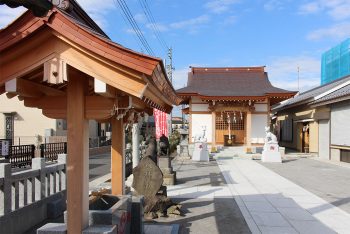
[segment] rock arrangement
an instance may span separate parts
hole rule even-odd
[[[138,195],[144,195],[144,215],[145,219],[152,219],[160,217],[167,217],[172,216],[182,215],[181,209],[181,205],[173,203],[170,198],[167,197],[166,186],[162,186],[163,180],[163,174],[159,167],[153,161],[150,156],[145,156],[140,162],[138,166],[134,168],[133,173],[133,182],[132,186],[137,194]]]

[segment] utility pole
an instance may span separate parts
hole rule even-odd
[[[175,71],[175,69],[172,64],[172,48],[170,47],[168,51],[168,52],[167,56],[168,54],[169,63],[170,64],[166,65],[166,67],[168,78],[169,78],[171,83],[172,83],[172,74],[174,69]],[[168,129],[169,133],[169,137],[172,133],[172,111],[170,114],[170,121]]]

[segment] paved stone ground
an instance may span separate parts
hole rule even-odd
[[[110,161],[111,163],[111,155],[110,153],[108,154],[104,154],[92,156],[90,156],[89,161],[89,180],[91,181],[96,179],[100,177],[109,173],[110,173],[111,166]]]
[[[180,224],[179,233],[212,233],[210,234],[220,233],[224,234],[229,233],[251,233],[238,206],[232,196],[229,190],[226,182],[218,166],[216,161],[204,162],[193,162],[189,160],[183,161],[173,160],[173,168],[177,173],[177,185],[173,186],[168,186],[168,195],[175,202],[182,204],[182,209],[185,215],[183,217],[171,218],[160,218],[148,223]]]
[[[325,200],[349,213],[350,213],[350,168],[343,167],[325,162],[319,161],[309,158],[293,158],[295,159],[290,159],[281,164],[267,163],[260,163],[264,166],[278,174],[300,186]]]
[[[317,234],[332,233],[350,233],[350,215],[346,212],[331,204],[318,196],[267,168],[260,163],[245,156],[233,158],[223,158],[218,157],[218,163],[220,168],[224,175],[231,193],[234,197],[250,229],[254,233],[302,233],[309,234],[313,233]],[[309,168],[305,166],[305,171]],[[284,164],[278,164],[283,167]],[[278,167],[277,164],[272,166]]]

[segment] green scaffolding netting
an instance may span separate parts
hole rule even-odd
[[[345,76],[350,75],[350,39],[347,39],[338,45],[329,50],[322,54],[321,71],[321,84],[325,84],[332,81]]]

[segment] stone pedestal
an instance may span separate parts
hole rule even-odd
[[[181,157],[183,159],[190,159],[189,151],[188,147],[188,143],[186,144],[184,144],[180,143],[179,148],[180,148],[179,157]]]
[[[196,142],[194,145],[194,149],[192,157],[193,162],[194,161],[204,161],[209,162],[209,152],[207,148],[207,143],[205,142]]]
[[[159,157],[158,158],[158,165],[163,174],[163,185],[174,185],[176,181],[176,172],[174,172],[171,165],[171,161],[170,157],[166,156],[161,156]]]
[[[190,157],[188,145],[188,131],[183,129],[182,129],[179,131],[181,136],[179,147],[179,151],[180,151],[178,155],[183,159],[190,159]]]
[[[274,162],[281,163],[282,161],[281,154],[279,150],[279,147],[277,143],[266,143],[264,147],[264,149],[262,153],[261,161],[264,162]]]

